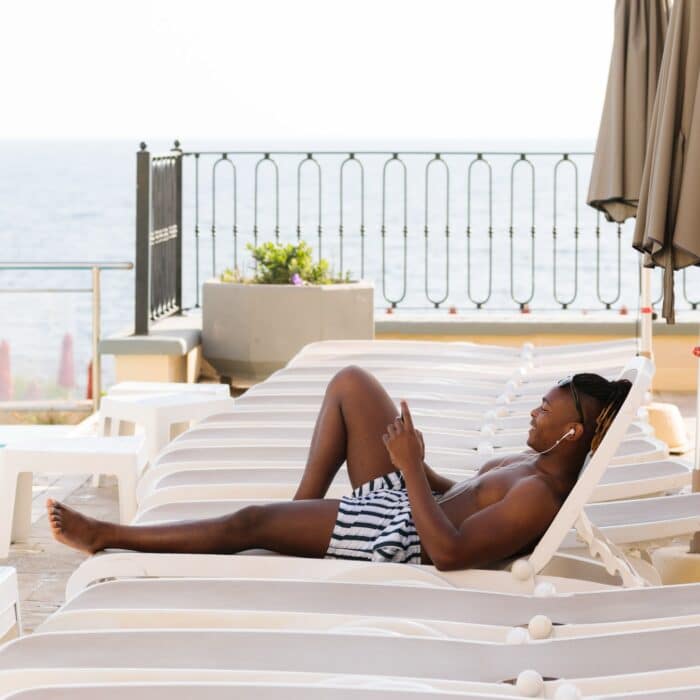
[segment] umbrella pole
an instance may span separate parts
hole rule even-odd
[[[694,466],[692,474],[692,491],[696,493],[700,492],[700,344],[693,349],[693,354],[699,359],[696,392],[696,409],[695,440]],[[695,554],[700,554],[700,530],[694,534],[690,544],[690,553]]]
[[[641,314],[641,341],[640,354],[645,357],[652,359],[653,354],[652,337],[652,314],[651,291],[651,269],[643,266],[643,258],[640,254],[641,278],[641,302],[640,306]]]

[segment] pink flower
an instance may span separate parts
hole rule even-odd
[[[300,286],[303,285],[303,281],[299,274],[298,273],[294,273],[290,280],[292,284],[296,286]]]

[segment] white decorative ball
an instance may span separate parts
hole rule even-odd
[[[538,640],[545,639],[549,637],[552,631],[552,622],[546,615],[535,615],[528,624],[528,630],[531,637]]]
[[[546,581],[544,581],[537,584],[534,589],[533,593],[535,597],[545,598],[546,597],[552,597],[557,594],[556,589],[553,583]]]
[[[533,670],[524,670],[518,675],[515,686],[521,695],[527,697],[536,697],[541,694],[544,688],[544,682],[542,676],[537,672]]]
[[[527,643],[529,639],[528,631],[524,628],[520,627],[515,627],[510,629],[507,635],[506,640],[506,644],[518,645]]]
[[[496,411],[492,410],[488,410],[484,415],[484,424],[487,424],[492,423],[496,420],[497,416]]]
[[[525,342],[522,347],[523,347],[523,350],[533,351],[535,347],[534,343],[530,342]]]
[[[492,425],[494,424],[487,424],[482,426],[481,431],[482,435],[491,437],[495,435],[496,431],[494,426]]]
[[[509,411],[505,406],[501,406],[496,409],[495,414],[496,412],[496,417],[505,417],[509,415]]]
[[[530,579],[534,576],[534,570],[528,560],[524,559],[517,559],[512,566],[511,572],[515,579],[522,581],[526,581]]]
[[[578,687],[571,683],[564,683],[557,688],[554,696],[554,700],[579,700],[583,697]]]
[[[512,395],[505,393],[499,395],[496,399],[496,405],[501,406],[511,403],[512,399]]]
[[[506,384],[507,393],[511,394],[515,392],[519,385],[517,381],[513,379],[510,379]]]

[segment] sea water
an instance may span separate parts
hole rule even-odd
[[[364,166],[364,201],[360,195],[360,178],[356,163],[344,169],[342,271],[374,280],[376,307],[381,311],[400,299],[395,313],[422,311],[436,319],[452,307],[475,318],[520,308],[517,302],[527,300],[532,311],[560,308],[575,295],[566,317],[604,310],[597,292],[618,311],[622,306],[635,310],[638,292],[637,254],[631,249],[633,220],[621,227],[621,293],[617,300],[617,229],[585,205],[592,158],[572,155],[576,170],[567,162],[559,163],[556,204],[553,169],[564,153],[593,151],[593,142],[533,142],[522,139],[496,142],[355,143],[350,140],[342,143],[252,143],[192,141],[181,144],[186,151],[299,151],[292,155],[273,156],[279,171],[279,240],[296,241],[299,232],[318,253],[320,216],[322,252],[336,272],[341,272],[339,167],[347,155],[314,155],[322,171],[320,201],[316,165],[304,162],[308,151],[383,152],[360,157]],[[133,261],[135,244],[135,154],[139,144],[125,141],[0,141],[0,237],[3,261]],[[14,399],[84,394],[90,357],[91,299],[89,271],[14,272],[0,271],[0,339],[9,345]],[[234,243],[233,172],[230,167],[212,167],[220,155],[200,157],[198,198],[195,193],[194,157],[185,158],[183,224],[183,305],[194,308],[198,300],[196,285],[236,263],[244,274],[254,273],[245,245],[254,241],[255,207],[255,167],[262,155],[229,156],[236,166],[236,247]],[[132,326],[134,310],[134,272],[107,271],[102,274],[102,336]],[[257,221],[259,242],[275,238],[275,184],[269,162],[259,167]],[[65,335],[72,336],[74,377],[58,377]],[[482,162],[472,166],[471,199],[468,195],[468,169],[475,155],[442,155],[451,152],[500,151],[509,155],[486,155],[492,175]],[[534,198],[530,167],[517,161],[519,152],[554,152],[554,156],[529,156],[535,168]],[[557,298],[554,294],[553,225],[555,205],[558,250]],[[390,160],[393,151],[426,151],[428,155],[402,156],[407,175],[404,183],[402,165]],[[531,226],[535,224],[535,290],[531,300]],[[479,311],[473,302],[487,298],[489,287],[489,223],[492,234],[491,295]],[[173,144],[160,140],[148,144],[152,154],[167,152]],[[579,230],[578,279],[574,274],[574,235]],[[76,290],[68,293],[23,291],[19,288]],[[471,231],[471,267],[467,266],[467,224]],[[598,276],[596,227],[601,233],[600,272]],[[690,298],[699,286],[691,274],[687,283]],[[362,214],[364,218],[364,259],[360,254]],[[431,160],[428,190],[426,194],[426,167]],[[656,276],[653,295],[658,296],[660,280]],[[514,240],[511,266],[510,229]],[[107,362],[106,381],[113,373]]]

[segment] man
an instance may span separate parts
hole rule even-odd
[[[407,403],[401,401],[401,416],[397,416],[395,405],[378,381],[368,372],[352,366],[339,371],[329,383],[314,430],[305,471],[293,501],[246,507],[224,517],[153,526],[125,526],[90,519],[49,498],[47,502],[48,517],[55,539],[89,553],[111,548],[153,552],[228,554],[259,547],[287,555],[434,564],[440,571],[485,566],[532,549],[550,524],[575,483],[588,452],[598,446],[631,387],[627,379],[611,382],[594,374],[577,374],[553,387],[532,412],[527,444],[531,450],[486,462],[474,476],[458,484],[437,474],[425,463],[422,434],[415,427]],[[346,461],[353,494],[338,500],[324,497],[337,471]]]

